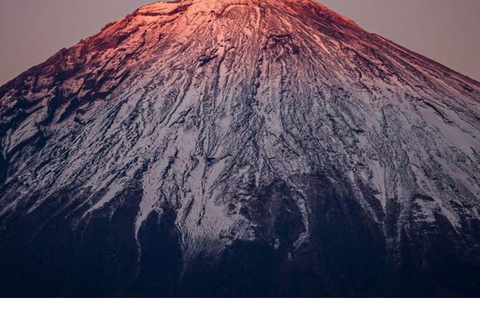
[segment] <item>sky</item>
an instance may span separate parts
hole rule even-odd
[[[354,20],[367,31],[379,34],[397,43],[426,56],[476,80],[480,80],[480,0],[323,0],[319,1],[333,10]],[[0,0],[0,86],[29,68],[44,61],[62,48],[67,48],[96,33],[106,24],[121,18],[143,5],[153,1],[145,0]]]

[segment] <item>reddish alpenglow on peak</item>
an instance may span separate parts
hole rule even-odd
[[[0,88],[0,272],[4,280],[0,285],[0,296],[163,297],[357,297],[480,296],[480,84],[460,74],[377,35],[366,32],[350,20],[311,0],[187,0],[146,5],[124,18],[108,25],[98,34],[62,51]]]
[[[334,12],[316,1],[310,0],[223,0],[179,0],[181,1],[163,2],[158,2],[144,6],[138,9],[134,14],[145,15],[163,15],[176,10],[185,10],[189,7],[191,11],[200,12],[205,12],[219,14],[233,6],[248,6],[260,8],[267,8],[283,10],[287,13],[292,15],[296,15],[308,14],[309,11],[316,14],[322,13],[322,15],[327,16],[331,18],[336,17],[354,24],[353,21]]]

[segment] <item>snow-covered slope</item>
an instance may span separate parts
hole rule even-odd
[[[173,3],[160,2],[143,7],[69,49],[64,50],[0,88],[0,252],[3,257],[0,268],[9,279],[2,288],[3,294],[34,295],[259,296],[480,295],[480,84],[381,37],[366,32],[350,20],[311,0],[185,0]]]

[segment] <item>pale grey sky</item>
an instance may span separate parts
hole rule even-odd
[[[322,0],[324,5],[354,20],[366,30],[379,34],[412,50],[429,57],[475,79],[480,80],[480,0]],[[107,23],[119,19],[144,4],[151,2],[142,0],[0,0],[0,86],[27,69],[42,62],[63,47],[70,47],[80,40],[96,33]]]

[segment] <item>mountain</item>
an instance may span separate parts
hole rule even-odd
[[[0,295],[11,297],[465,297],[480,297],[480,84],[439,64],[361,28],[352,21],[311,0],[184,0],[146,5],[125,18],[106,26],[100,33],[58,53],[0,88]]]

